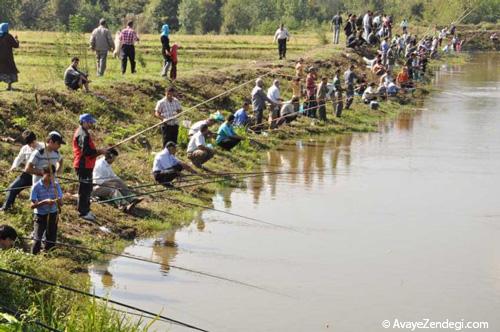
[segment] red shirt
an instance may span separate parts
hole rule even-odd
[[[87,130],[80,126],[81,127],[77,128],[74,134],[72,144],[73,148],[73,152],[74,158],[73,167],[77,169],[92,169],[94,168],[97,156],[97,151],[90,135]]]
[[[171,58],[173,63],[177,64],[178,59],[177,58],[177,54],[178,46],[177,44],[173,44],[172,48],[171,46],[171,50],[170,52]]]

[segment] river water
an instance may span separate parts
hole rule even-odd
[[[424,109],[382,125],[378,133],[347,135],[313,141],[302,141],[268,153],[265,169],[299,171],[303,174],[271,175],[248,180],[247,189],[222,189],[213,199],[216,208],[292,227],[297,231],[273,227],[214,212],[205,212],[188,227],[161,235],[155,239],[143,239],[125,250],[130,253],[155,260],[225,276],[261,286],[270,291],[259,290],[123,258],[114,259],[105,266],[93,266],[91,278],[97,293],[153,311],[214,331],[386,331],[380,323],[385,320],[416,321],[487,321],[491,332],[500,330],[500,54],[478,54],[469,64],[458,67],[445,66],[435,75],[436,86],[442,90],[426,100]],[[155,324],[157,331],[187,331],[184,327]]]

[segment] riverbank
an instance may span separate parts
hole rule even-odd
[[[134,83],[103,86],[98,95],[88,95],[84,93],[74,93],[53,89],[32,89],[15,100],[0,103],[2,134],[15,139],[24,128],[28,127],[39,134],[54,129],[60,130],[68,140],[77,124],[77,115],[84,110],[93,114],[100,120],[95,139],[102,144],[116,142],[157,121],[153,116],[154,103],[161,98],[166,83],[155,80],[144,80]],[[76,215],[73,195],[76,191],[76,183],[63,185],[65,193],[65,205],[60,221],[60,241],[98,248],[121,250],[131,239],[189,223],[199,211],[181,204],[166,203],[165,198],[170,197],[194,204],[210,205],[216,184],[191,188],[184,192],[169,192],[146,198],[134,216],[123,214],[111,206],[93,204],[93,210],[98,217],[98,222],[94,224],[83,222]],[[332,117],[332,105],[328,106],[329,122],[323,123],[303,117],[291,126],[272,131],[266,136],[247,135],[258,144],[252,144],[248,139],[230,154],[219,150],[216,157],[206,165],[217,172],[233,172],[255,170],[262,159],[262,152],[275,148],[287,140],[320,135],[375,131],[381,121],[388,121],[401,112],[411,112],[429,92],[431,87],[426,82],[419,88],[414,96],[407,95],[381,104],[380,110],[372,111],[357,98],[351,111],[345,111],[341,119]],[[282,63],[260,62],[249,68],[239,67],[216,71],[180,79],[176,85],[185,108],[232,88],[244,81],[252,82],[255,77],[266,74],[271,70],[277,70],[265,78],[267,87],[274,78],[282,79],[282,93],[289,98],[290,88],[286,75],[293,75],[293,60]],[[103,257],[77,249],[60,247],[45,256],[24,259],[24,255],[2,257],[2,266],[24,270],[33,275],[66,282],[72,272],[85,271],[89,262]],[[150,173],[153,156],[152,152],[160,149],[160,134],[152,132],[120,149],[120,155],[114,170],[130,184],[138,185],[151,182]],[[307,65],[314,65],[320,69],[320,74],[331,76],[334,67],[346,68],[349,63],[356,63],[358,73],[365,72],[372,79],[371,73],[366,70],[359,55],[321,47],[306,58]],[[220,111],[226,115],[238,108],[243,99],[247,98],[252,87],[251,83],[232,94],[213,101],[188,114],[185,118],[192,121],[204,118],[214,111]],[[23,202],[26,198],[26,191],[20,198],[13,212],[2,216],[3,221],[16,226],[22,236],[29,236],[32,230],[31,211]],[[16,144],[2,143],[1,157],[1,169],[5,170],[19,148]],[[62,153],[66,158],[64,171],[65,177],[71,177],[71,155],[70,146],[63,146]],[[26,309],[38,301],[32,297],[19,298],[13,294],[11,298],[19,302],[18,308]],[[16,175],[2,172],[2,186],[4,189]],[[183,128],[180,135],[180,145],[183,149],[187,143],[187,130]],[[22,285],[10,278],[3,285]],[[74,281],[81,287],[87,287],[85,279]],[[45,269],[36,269],[40,265],[50,268],[53,273],[47,273]],[[181,151],[180,158],[185,160],[185,154]],[[25,291],[35,293],[38,288]]]

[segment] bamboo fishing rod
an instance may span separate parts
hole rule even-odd
[[[221,276],[214,274],[196,270],[175,265],[170,264],[166,264],[130,254],[128,253],[122,253],[122,254],[102,249],[96,249],[85,246],[72,244],[63,242],[45,240],[45,242],[66,247],[98,253],[111,256],[127,258],[128,259],[158,265],[164,268],[170,268],[199,275],[216,279],[236,284],[243,286],[252,288],[257,289],[268,292],[273,292],[260,286],[237,280]],[[32,238],[24,237],[20,237],[24,240],[32,240]]]
[[[93,298],[107,302],[129,309],[146,314],[151,316],[158,317],[158,319],[181,326],[195,330],[205,332],[209,332],[209,331],[193,325],[174,319],[139,308],[128,304],[110,299],[105,298],[94,294],[83,291],[67,286],[59,284],[49,281],[28,275],[14,271],[2,268],[0,268],[0,273],[16,276],[22,279],[30,280],[38,283],[47,285],[52,287],[61,289],[81,295]]]

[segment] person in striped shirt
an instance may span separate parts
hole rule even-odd
[[[121,54],[121,64],[122,74],[125,74],[127,66],[127,59],[131,60],[130,61],[132,74],[136,73],[135,48],[135,43],[139,41],[138,35],[133,29],[133,22],[129,21],[126,28],[122,30],[120,34]]]

